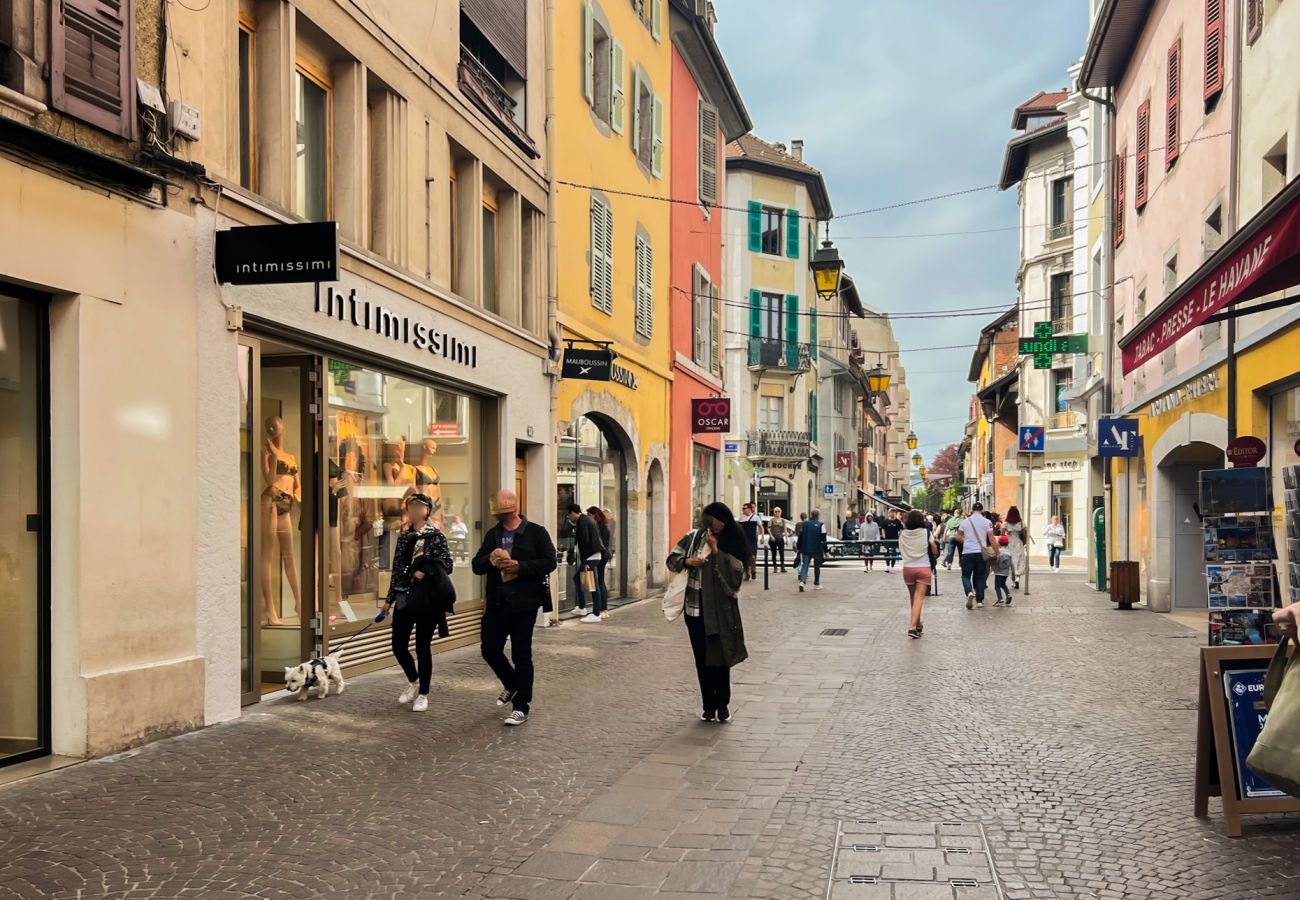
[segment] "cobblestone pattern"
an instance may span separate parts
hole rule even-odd
[[[943,595],[928,603],[924,639],[908,641],[900,576],[845,566],[824,571],[825,591],[797,594],[787,574],[766,595],[747,585],[744,604],[751,659],[735,671],[732,725],[699,723],[689,649],[680,623],[665,624],[654,602],[627,607],[601,626],[568,625],[537,634],[538,689],[533,718],[522,729],[501,728],[495,681],[472,649],[437,657],[432,709],[418,716],[393,703],[402,681],[390,671],[355,679],[343,696],[302,704],[279,700],[253,708],[239,721],[0,788],[0,897],[254,897],[697,898],[824,898],[840,822],[962,823],[981,828],[1001,883],[957,890],[957,900],[982,900],[991,888],[1009,898],[1153,898],[1213,900],[1300,896],[1294,865],[1300,846],[1300,823],[1293,819],[1247,819],[1247,838],[1227,839],[1216,809],[1206,822],[1190,816],[1198,636],[1178,624],[1144,612],[1121,614],[1070,575],[1035,577],[1034,594],[1009,608],[966,612],[946,576]],[[833,896],[924,900],[929,884],[841,885]],[[892,862],[940,871],[922,847],[897,847],[913,856]]]

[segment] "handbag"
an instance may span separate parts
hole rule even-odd
[[[674,621],[681,616],[684,609],[685,596],[689,581],[690,573],[689,568],[684,568],[681,572],[674,573],[668,584],[661,602],[662,609],[667,620]],[[707,546],[700,547],[701,531],[696,531],[687,549],[687,557],[696,556],[707,556],[708,552]]]
[[[981,551],[985,560],[991,562],[997,560],[1000,550],[999,546],[985,544],[981,546]]]
[[[1264,683],[1264,701],[1268,710],[1266,722],[1246,760],[1249,769],[1270,784],[1294,796],[1300,796],[1300,661],[1300,650],[1291,652],[1292,643],[1290,637],[1282,637],[1267,670]]]
[[[583,592],[589,595],[593,595],[596,591],[596,582],[595,575],[590,567],[586,567],[581,571],[580,582]]]

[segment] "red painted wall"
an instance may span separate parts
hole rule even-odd
[[[721,382],[700,374],[688,363],[680,362],[691,358],[693,339],[692,300],[692,265],[700,264],[716,284],[722,285],[722,213],[716,210],[708,214],[697,204],[674,203],[671,210],[670,309],[672,366],[673,370],[669,486],[670,542],[692,527],[692,445],[696,443],[721,451],[720,435],[691,435],[690,399],[722,395]],[[673,47],[670,110],[670,167],[672,197],[690,200],[698,199],[698,102],[701,94],[677,49]],[[720,452],[714,484],[721,485],[725,461]],[[719,134],[719,165],[721,169],[724,141]],[[726,179],[719,171],[720,192]]]

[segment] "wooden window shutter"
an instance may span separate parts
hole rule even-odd
[[[1113,217],[1113,243],[1117,247],[1123,242],[1125,234],[1127,151],[1125,147],[1118,155],[1115,160],[1114,171],[1115,182],[1112,190],[1114,200]]]
[[[1149,163],[1150,101],[1149,98],[1139,106],[1136,116],[1135,187],[1135,209],[1140,210],[1145,207],[1148,197]]]
[[[799,211],[789,208],[786,212],[786,252],[788,258],[798,259],[800,250],[800,239],[801,221]]]
[[[763,300],[761,292],[756,289],[750,289],[750,334],[751,338],[757,338],[761,336],[762,332],[762,317],[763,311],[762,306]]]
[[[1217,96],[1223,90],[1224,78],[1223,68],[1224,60],[1224,30],[1222,0],[1206,0],[1206,21],[1204,87],[1204,98],[1207,102]]]
[[[56,109],[124,138],[133,139],[135,135],[135,99],[133,0],[55,0],[51,26],[51,84],[52,104]]]
[[[1180,150],[1180,96],[1181,38],[1178,38],[1169,50],[1167,62],[1167,100],[1165,154],[1166,169],[1171,168],[1179,156]]]
[[[756,201],[748,201],[748,225],[749,247],[750,252],[758,253],[762,251],[762,204]]]
[[[709,290],[711,325],[710,354],[711,370],[713,374],[717,375],[721,374],[721,303],[718,293],[718,289],[715,284],[709,283]]]
[[[653,252],[650,242],[638,234],[636,241],[635,304],[635,326],[637,333],[647,338],[653,337]]]
[[[813,359],[817,359],[818,349],[818,320],[816,306],[812,305],[809,311],[809,322],[810,352]]]
[[[1245,25],[1247,45],[1252,45],[1261,35],[1264,22],[1264,15],[1263,0],[1245,0]]]
[[[594,33],[592,5],[589,0],[582,7],[583,68],[583,85],[584,97],[588,104],[594,106],[595,91],[594,78]]]
[[[644,141],[642,135],[642,131],[645,126],[642,115],[641,92],[642,79],[639,71],[636,71],[632,83],[633,92],[632,105],[632,132],[630,139],[633,152],[640,158]]]
[[[625,52],[622,44],[616,40],[610,39],[610,54],[611,66],[610,77],[611,95],[610,100],[611,120],[610,124],[613,131],[619,134],[624,134],[626,110],[625,85]]]
[[[798,350],[799,330],[799,303],[797,295],[790,294],[786,298],[786,322],[785,345],[787,367],[793,369],[797,368],[799,354]]]
[[[593,197],[591,207],[591,281],[590,290],[593,306],[607,313],[612,313],[612,237],[613,233],[612,210],[607,204],[597,197]]]
[[[649,11],[650,17],[649,25],[653,38],[657,41],[661,39],[662,33],[662,6],[663,0],[648,0],[650,7]]]
[[[699,102],[699,146],[700,150],[699,167],[699,198],[701,203],[707,206],[715,206],[719,203],[718,192],[718,163],[719,151],[718,128],[718,110],[702,98]]]
[[[665,107],[663,100],[658,96],[654,96],[652,104],[653,114],[653,123],[651,155],[651,173],[656,177],[663,177],[664,149]]]

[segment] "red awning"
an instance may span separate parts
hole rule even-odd
[[[1172,345],[1181,337],[1204,323],[1206,319],[1230,305],[1258,298],[1300,283],[1300,179],[1296,179],[1247,223],[1151,314],[1120,340],[1123,374],[1128,374]]]

